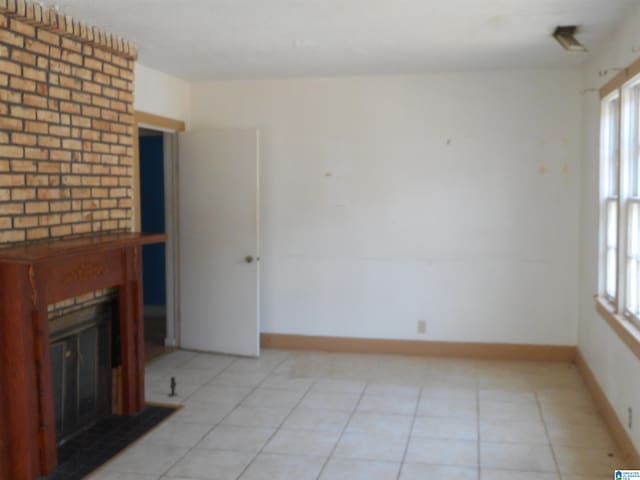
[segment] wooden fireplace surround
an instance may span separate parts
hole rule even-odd
[[[57,463],[57,448],[52,387],[48,309],[49,304],[104,288],[119,287],[119,314],[122,360],[122,414],[129,414],[140,410],[144,404],[144,336],[141,247],[146,244],[160,243],[166,240],[165,234],[111,233],[72,239],[55,240],[0,249],[0,479],[29,480],[50,474]]]

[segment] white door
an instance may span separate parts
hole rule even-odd
[[[179,186],[180,304],[179,341],[182,348],[250,356],[259,356],[259,132],[255,129],[195,129],[180,135],[178,168]]]

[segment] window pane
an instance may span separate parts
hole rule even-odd
[[[640,263],[633,259],[628,259],[627,268],[627,276],[628,274],[627,283],[627,310],[634,315],[638,315],[638,270],[640,267]]]
[[[629,194],[632,198],[640,196],[640,184],[639,153],[638,116],[639,112],[638,107],[638,103],[640,96],[640,85],[636,85],[629,90],[626,94],[625,101],[626,101],[624,121],[624,144],[626,148],[624,160],[628,177]]]
[[[602,219],[603,247],[602,251],[603,257],[602,261],[603,269],[601,276],[603,283],[604,294],[612,300],[617,297],[618,275],[618,236],[619,186],[621,185],[619,176],[620,160],[620,151],[621,141],[620,136],[621,98],[619,94],[606,99],[602,106],[601,131],[601,194],[603,214]],[[624,186],[631,186],[627,182]],[[629,189],[625,187],[625,193]],[[625,99],[629,98],[626,93]]]
[[[605,271],[606,294],[612,298],[616,296],[617,272],[617,200],[607,200],[606,224],[607,228],[606,233],[606,248]]]
[[[617,200],[608,200],[607,205],[607,248],[617,248]]]
[[[634,180],[633,182],[634,186],[631,191],[631,196],[638,198],[640,195],[640,146],[636,144],[635,148],[635,152],[633,154],[632,168],[633,172]]]
[[[604,195],[609,197],[618,196],[618,169],[620,145],[620,131],[619,127],[620,113],[620,105],[619,96],[608,102],[605,111],[604,157],[605,161],[604,169],[605,179],[605,190]]]
[[[608,249],[607,254],[606,289],[606,293],[610,298],[614,298],[616,294],[616,274],[617,270],[616,265],[616,257],[617,257],[615,249]]]
[[[634,202],[630,202],[628,208],[628,223],[627,246],[627,303],[626,307],[628,311],[636,315],[640,312],[640,280],[639,276],[640,272],[640,203]]]

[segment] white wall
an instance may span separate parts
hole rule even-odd
[[[134,106],[136,110],[163,116],[178,120],[189,121],[190,109],[190,86],[188,82],[170,75],[144,66],[136,63],[135,76]]]
[[[623,424],[627,424],[627,407],[633,407],[635,414],[635,425],[631,432],[636,448],[640,448],[640,362],[595,311],[594,295],[597,291],[599,195],[598,188],[599,160],[599,134],[600,102],[598,93],[588,93],[583,96],[583,140],[582,167],[583,175],[581,197],[581,259],[580,314],[578,344],[587,361],[616,411]],[[588,88],[601,87],[609,77],[599,78],[598,71],[627,66],[640,55],[631,51],[633,47],[640,47],[640,7],[625,17],[625,21],[605,45],[591,56],[583,72],[583,87]]]
[[[413,76],[220,82],[192,84],[192,127],[255,126],[262,128],[262,332],[403,339],[558,344],[576,344],[579,224],[580,76],[576,70],[536,70]],[[416,334],[417,320],[428,320],[427,336]]]

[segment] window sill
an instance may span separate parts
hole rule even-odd
[[[596,310],[598,314],[604,318],[621,340],[625,343],[638,359],[640,359],[640,330],[628,320],[621,315],[615,313],[614,309],[609,301],[602,297],[596,295]]]

